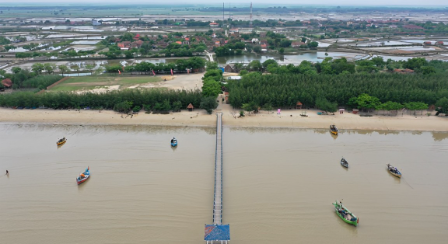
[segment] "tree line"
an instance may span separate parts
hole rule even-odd
[[[197,108],[201,106],[202,94],[199,90],[191,91],[180,91],[152,89],[145,90],[141,89],[127,89],[129,90],[115,91],[100,94],[94,93],[85,93],[81,94],[64,92],[50,92],[39,94],[28,92],[17,92],[9,94],[0,95],[0,106],[5,107],[32,108],[43,108],[41,107],[56,109],[81,109],[87,107],[93,109],[103,109],[114,110],[120,112],[127,112],[136,108],[143,108],[147,111],[165,112],[171,110],[178,110],[185,107],[190,103]]]
[[[39,72],[32,72],[26,69],[22,69],[18,67],[12,67],[12,74],[7,73],[3,70],[0,70],[0,76],[11,79],[12,83],[13,83],[12,87],[13,89],[26,88],[32,88],[45,89],[45,88],[61,79],[63,77],[56,75],[51,75],[54,72],[48,73],[49,75],[42,75],[42,71],[46,68],[49,70],[53,70],[53,66],[47,67],[43,64],[37,63],[32,66],[36,66],[36,64],[39,64]]]
[[[126,72],[133,73],[137,72],[147,74],[152,74],[152,72],[157,73],[155,74],[162,73],[168,73],[172,71],[181,73],[186,72],[187,69],[193,69],[189,72],[200,69],[204,68],[205,64],[205,59],[198,57],[192,57],[188,59],[179,59],[172,63],[159,63],[155,64],[144,61],[132,65],[128,65],[124,67],[120,64],[106,65],[106,72],[111,73]]]
[[[259,106],[270,105],[276,107],[293,108],[299,100],[306,107],[315,107],[318,100],[325,99],[331,103],[337,103],[337,105],[355,107],[351,98],[357,97],[361,94],[368,94],[372,96],[377,97],[380,103],[385,103],[389,101],[404,104],[412,102],[420,102],[431,105],[436,103],[443,98],[448,98],[448,79],[446,75],[436,74],[428,76],[419,74],[411,75],[380,73],[371,74],[363,73],[359,73],[339,75],[331,75],[323,74],[317,75],[295,74],[280,74],[262,75],[256,71],[243,76],[242,81],[233,81],[229,82],[228,87],[230,93],[229,98],[230,104],[234,107],[240,107],[244,104],[252,102]]]

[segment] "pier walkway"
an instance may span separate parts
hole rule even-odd
[[[212,242],[222,243],[226,243],[230,240],[230,236],[229,225],[222,225],[223,195],[223,190],[222,192],[223,184],[222,178],[223,174],[223,159],[222,136],[222,113],[217,113],[216,140],[215,165],[215,173],[214,192],[213,215],[213,225],[205,225],[205,233],[204,240],[208,243],[214,244]]]

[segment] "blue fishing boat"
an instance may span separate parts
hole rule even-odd
[[[177,147],[178,143],[177,139],[173,137],[173,139],[171,139],[171,146],[173,147]]]
[[[77,184],[79,185],[83,183],[88,179],[90,178],[90,174],[89,167],[87,169],[76,178]]]

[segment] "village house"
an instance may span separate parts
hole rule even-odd
[[[443,41],[438,41],[437,40],[436,45],[442,45],[443,47],[444,43]]]
[[[232,73],[236,71],[235,70],[234,64],[227,64],[224,68],[224,72]]]
[[[3,80],[2,79],[1,84],[6,88],[10,88],[12,87],[12,83],[11,79],[7,78]]]
[[[209,24],[210,28],[218,28],[219,26],[219,24],[214,22],[212,22]]]
[[[305,43],[303,42],[292,42],[291,45],[291,47],[299,47],[303,45],[305,45]]]
[[[425,29],[423,27],[411,24],[407,25],[404,25],[403,27],[404,29],[417,30],[421,30]]]
[[[408,69],[394,69],[393,73],[394,71],[394,73],[407,74],[413,74],[414,72],[414,70]]]

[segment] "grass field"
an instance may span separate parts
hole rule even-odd
[[[160,77],[140,76],[85,76],[83,77],[73,77],[53,87],[50,91],[72,91],[89,90],[108,87],[111,86],[115,86],[119,85],[119,89],[127,88],[135,85],[161,81],[162,79]]]

